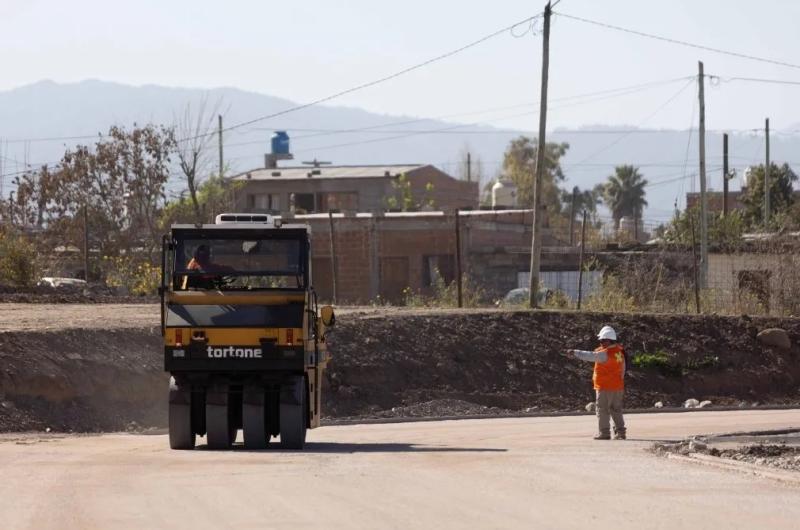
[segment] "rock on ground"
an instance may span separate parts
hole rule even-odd
[[[683,403],[684,408],[697,408],[700,403],[697,399],[691,398],[692,399],[688,399]]]
[[[787,350],[791,348],[791,341],[786,331],[779,328],[767,328],[757,334],[757,339],[763,344],[776,347]]]

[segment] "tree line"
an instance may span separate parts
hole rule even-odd
[[[203,101],[199,109],[190,109],[171,127],[150,124],[128,128],[114,126],[91,143],[67,149],[57,164],[32,168],[14,177],[12,182],[14,190],[0,200],[0,279],[23,285],[35,282],[42,260],[57,260],[59,255],[66,259],[91,250],[90,270],[80,274],[93,280],[121,277],[118,271],[106,270],[112,267],[139,268],[143,264],[157,263],[162,237],[172,223],[209,223],[216,214],[233,207],[234,185],[211,167],[210,145],[215,138],[212,129],[212,119],[216,117],[216,107],[209,112]],[[183,190],[177,197],[167,197],[167,187],[171,176],[180,179]],[[158,271],[145,267],[151,275]]]
[[[580,212],[584,210],[595,216],[599,204],[605,204],[610,212],[617,229],[622,218],[627,217],[640,220],[647,203],[645,189],[648,183],[638,168],[632,165],[621,165],[616,167],[613,174],[608,176],[605,183],[599,183],[590,189],[581,189],[576,186],[571,189],[561,187],[567,178],[561,164],[561,160],[566,154],[570,147],[568,143],[546,143],[545,150],[543,179],[540,186],[541,194],[540,204],[546,208],[549,216],[569,215],[570,212]],[[538,148],[536,140],[525,136],[521,136],[511,141],[504,154],[502,167],[503,173],[517,186],[519,206],[526,208],[533,208],[533,182]]]
[[[649,183],[639,168],[631,164],[618,165],[610,175],[590,189],[581,189],[576,186],[571,189],[562,187],[567,178],[560,162],[569,150],[569,143],[546,143],[545,164],[541,186],[541,205],[545,208],[550,219],[566,218],[585,210],[596,219],[599,205],[604,204],[612,216],[615,229],[619,229],[621,220],[625,217],[633,219],[637,226],[648,203],[646,189]],[[748,183],[739,196],[742,208],[732,209],[726,218],[719,212],[708,212],[710,242],[731,244],[740,240],[742,233],[766,229],[775,231],[800,229],[800,201],[796,200],[792,185],[799,179],[789,165],[772,163],[770,167],[770,193],[772,213],[768,227],[764,225],[765,165],[752,166],[748,173]],[[537,142],[533,138],[521,136],[511,141],[504,154],[502,172],[517,186],[519,206],[526,208],[533,208],[533,183],[537,153]],[[656,228],[655,233],[667,242],[686,243],[691,242],[691,225],[699,227],[699,211],[692,209],[682,212],[676,211],[673,220]],[[484,191],[490,190],[491,182]]]

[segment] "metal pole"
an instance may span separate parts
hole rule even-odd
[[[337,265],[335,241],[335,237],[333,217],[333,213],[329,211],[329,216],[330,244],[331,266],[332,299],[333,305],[337,305]]]
[[[699,315],[701,311],[700,305],[698,271],[695,231],[694,223],[691,214],[689,215],[692,243],[693,265],[694,288],[696,311]]]
[[[537,156],[535,171],[533,191],[533,208],[531,254],[529,292],[529,304],[531,308],[536,308],[541,258],[541,227],[540,194],[541,182],[544,172],[546,141],[546,124],[549,57],[549,45],[551,6],[549,1],[544,9],[543,38],[543,49],[540,104],[539,129]]]
[[[770,216],[771,212],[770,195],[771,180],[770,153],[770,143],[769,118],[766,118],[765,125],[766,147],[765,145],[766,153],[764,187],[764,225],[765,231],[768,230]]]
[[[728,134],[724,132],[723,137],[723,210],[723,217],[726,217],[728,213],[728,195],[729,191],[728,176],[729,171],[728,158]]]
[[[459,308],[463,307],[462,274],[461,249],[460,226],[459,217],[460,219],[459,210],[457,207],[455,210],[455,231],[456,253],[455,259],[456,269],[457,293],[457,305]]]
[[[579,259],[578,293],[577,302],[577,310],[581,310],[582,296],[583,265],[584,259],[585,241],[587,217],[587,211],[583,210],[581,241]]]
[[[467,166],[466,170],[467,182],[471,182],[471,153],[467,152]]]
[[[700,260],[701,264],[700,277],[700,284],[704,287],[706,286],[708,267],[708,212],[706,180],[705,137],[705,113],[704,90],[704,73],[703,64],[700,60],[698,63],[699,105],[700,118],[699,125],[699,162],[701,205],[700,234]]]

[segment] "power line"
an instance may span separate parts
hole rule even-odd
[[[751,55],[707,46],[662,36],[622,27],[610,24],[563,13],[553,13],[558,16],[626,33],[661,41],[711,52],[770,64],[800,69],[800,65]]]
[[[29,143],[42,142],[58,141],[67,140],[77,140],[97,138],[99,137],[98,133],[93,135],[78,135],[74,136],[52,137],[29,138],[25,138],[11,139],[6,140],[7,143],[22,143],[31,142]]]
[[[581,94],[556,98],[551,101],[567,101],[599,95],[603,97],[588,101],[579,101],[554,107],[555,109],[578,105],[593,101],[626,95],[688,79],[693,80],[695,76],[685,76],[663,80]],[[482,125],[481,121],[468,124],[462,124],[434,129],[412,131],[392,137],[318,147],[317,150],[329,149],[405,138],[419,134],[476,134],[480,133],[487,134],[491,131],[463,131],[455,130],[471,126]],[[378,133],[389,131],[377,131],[377,129],[394,125],[409,124],[441,118],[425,118],[423,119],[408,120],[360,128],[319,132],[295,137],[295,140],[323,135],[374,131]],[[509,134],[522,134],[535,132],[520,130],[499,131],[495,130],[490,133]],[[538,106],[538,103],[526,103],[498,108],[500,110],[532,106]],[[500,118],[495,118],[492,120],[497,121],[534,114],[536,112],[528,112]],[[493,111],[489,110],[457,114],[449,116],[480,114]],[[260,140],[255,142],[243,142],[227,145],[231,146],[253,144],[261,144]],[[310,148],[299,152],[310,152],[316,148]],[[300,129],[284,128],[291,131]],[[604,129],[603,134],[608,133]]]
[[[458,48],[434,57],[391,74],[365,83],[360,84],[324,97],[274,113],[262,116],[227,127],[222,131],[224,132],[307,108],[338,98],[342,96],[380,84],[434,63],[448,58],[481,44],[495,37],[514,30],[518,26],[529,23],[543,15],[537,14],[500,29]]]
[[[692,78],[691,80],[670,97],[652,113],[639,123],[637,128],[642,126],[672,102],[695,81]],[[623,134],[605,146],[586,157],[579,162],[580,163],[586,162],[601,153],[606,151],[626,138],[630,134]]]
[[[748,77],[727,77],[711,76],[712,78],[716,77],[723,82],[733,82],[738,81],[751,82],[755,82],[771,84],[794,85],[800,85],[800,81],[787,80],[771,79],[758,78]]]
[[[564,108],[627,95],[637,93],[654,88],[693,78],[694,76],[679,77],[631,85],[609,89],[554,98],[550,101],[564,101],[583,100],[556,106],[550,109]],[[325,135],[375,130],[390,126],[408,125],[422,122],[446,119],[456,117],[538,106],[538,102],[525,102],[519,104],[465,112],[445,114],[437,116],[392,122],[365,127],[336,130],[308,129],[308,131],[320,131],[295,137],[295,140]],[[102,134],[98,133],[91,135],[75,135],[52,137],[16,138],[7,141],[11,143],[44,142],[102,138]],[[239,132],[271,131],[276,129],[298,131],[302,129],[279,126],[268,128],[258,127]],[[260,141],[225,143],[226,146],[236,146],[263,143]],[[186,141],[194,138],[191,137],[177,141]]]

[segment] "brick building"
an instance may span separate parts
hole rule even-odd
[[[398,205],[402,205],[401,188],[404,180],[415,203],[431,203],[436,210],[451,210],[455,208],[477,208],[479,199],[479,183],[458,180],[431,165],[412,164],[408,165],[390,165],[299,167],[283,167],[251,170],[232,177],[232,181],[242,183],[242,189],[236,193],[236,211],[279,214],[288,212],[305,213],[350,212],[378,212],[388,210],[392,205],[389,199],[394,197]]]
[[[724,194],[720,191],[706,191],[709,212],[719,213],[723,211],[723,202]],[[728,191],[728,211],[740,210],[745,207],[741,201],[743,191]],[[686,203],[687,209],[700,208],[700,192],[688,192],[686,195]]]
[[[447,283],[456,278],[456,260],[455,216],[451,213],[433,212],[378,214],[361,213],[350,216],[333,214],[334,245],[336,252],[337,303],[365,303],[379,298],[393,302],[402,301],[404,288],[429,295],[436,269]],[[502,211],[468,211],[460,213],[462,271],[478,282],[493,297],[499,297],[518,286],[520,274],[527,273],[530,265],[531,213],[528,209]],[[332,300],[331,220],[327,214],[297,215],[297,221],[309,223],[312,229],[313,283],[322,299]],[[542,270],[577,269],[577,251],[557,254],[543,252]],[[554,239],[545,227],[545,246],[552,248],[563,243]]]

